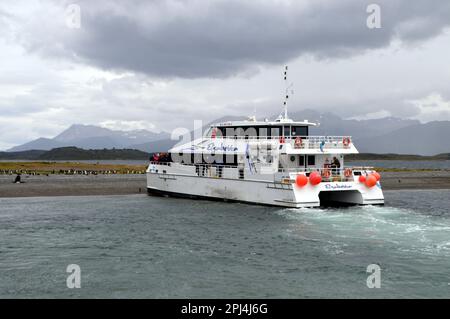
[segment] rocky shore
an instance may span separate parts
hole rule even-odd
[[[23,184],[13,184],[15,176],[11,175],[0,175],[0,197],[71,196],[102,195],[121,195],[146,193],[146,174],[100,175],[51,175],[22,175]],[[381,182],[384,190],[419,189],[450,189],[450,171],[445,170],[437,171],[420,171],[382,172],[382,178]]]

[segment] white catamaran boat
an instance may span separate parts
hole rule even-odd
[[[349,136],[309,136],[310,128],[319,125],[306,121],[294,121],[288,118],[286,108],[284,114],[274,121],[257,121],[254,117],[244,121],[220,123],[211,126],[203,136],[188,143],[182,143],[174,147],[164,156],[157,157],[149,165],[147,171],[147,188],[149,194],[243,202],[296,208],[301,207],[314,207],[328,205],[364,205],[385,204],[379,174],[369,167],[344,167],[344,155],[359,153]]]

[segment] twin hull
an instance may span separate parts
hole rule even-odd
[[[149,194],[164,195],[183,197],[212,199],[228,201],[234,201],[288,207],[316,207],[321,205],[321,201],[329,201],[334,203],[364,205],[383,204],[384,199],[380,183],[371,188],[366,187],[363,183],[359,183],[356,178],[354,182],[323,182],[316,186],[309,184],[301,188],[292,183],[286,184],[260,180],[238,179],[231,179],[199,176],[167,174],[163,173],[147,172],[147,187]],[[290,178],[295,181],[295,173]]]

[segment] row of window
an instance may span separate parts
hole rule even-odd
[[[283,135],[286,137],[308,136],[308,126],[285,126],[276,127],[272,126],[245,127],[221,127],[213,128],[213,132],[215,130],[215,135],[221,137],[242,137],[246,136],[253,137],[279,137]],[[209,134],[214,134],[212,132]]]
[[[298,157],[299,163],[297,164],[301,167],[305,166],[305,159],[306,157],[307,166],[315,166],[315,155],[299,155]],[[291,162],[295,162],[297,157],[293,155],[292,155],[290,159],[291,159]]]

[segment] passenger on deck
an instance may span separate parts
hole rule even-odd
[[[341,166],[340,161],[336,158],[338,157],[333,157],[332,165],[331,166],[333,169],[333,174],[336,175],[338,173]]]
[[[319,146],[321,152],[324,152],[325,141],[324,140],[322,141],[321,142]]]
[[[170,154],[168,153],[160,153],[159,161],[163,163],[167,163],[170,162]]]

